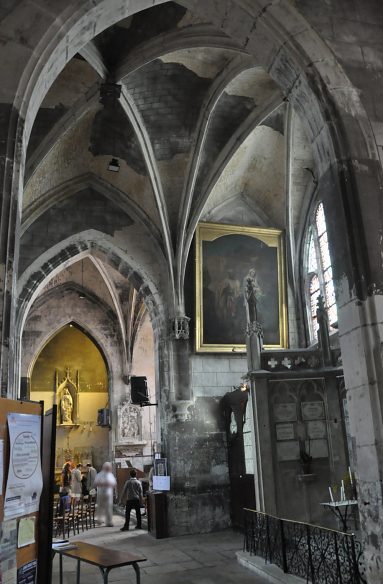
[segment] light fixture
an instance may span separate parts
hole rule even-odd
[[[248,391],[248,389],[249,389],[247,384],[244,381],[240,386],[240,390],[243,392]]]
[[[112,158],[109,163],[108,166],[108,170],[113,172],[117,172],[120,170],[120,166],[119,161],[117,158]]]

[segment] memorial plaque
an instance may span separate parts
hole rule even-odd
[[[313,459],[322,458],[328,458],[328,445],[326,439],[316,439],[314,440],[306,441],[305,444],[306,452],[309,452]]]
[[[292,423],[278,423],[280,424],[276,424],[276,436],[278,441],[287,440],[292,440],[295,438],[294,429],[294,424]]]
[[[285,422],[296,421],[297,418],[296,405],[295,403],[290,402],[288,403],[277,403],[273,405],[274,417],[275,421],[280,422]]]
[[[298,460],[300,456],[299,442],[294,440],[295,441],[289,441],[277,442],[277,453],[278,461],[283,462],[285,461]]]
[[[311,440],[314,439],[319,439],[326,438],[326,424],[324,420],[317,420],[313,421],[308,421],[307,424],[307,435]]]
[[[317,401],[315,402],[301,402],[302,416],[303,420],[317,420],[325,418],[324,411],[324,401]]]

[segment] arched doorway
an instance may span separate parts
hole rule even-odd
[[[36,401],[43,400],[46,410],[57,402],[58,414],[56,441],[56,472],[59,476],[63,464],[68,460],[84,464],[90,463],[99,468],[109,456],[109,427],[97,425],[98,410],[109,407],[109,377],[105,359],[95,342],[74,323],[70,323],[57,332],[45,345],[34,362],[31,377],[30,399]]]

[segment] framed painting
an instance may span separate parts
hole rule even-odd
[[[257,228],[207,223],[199,223],[196,232],[196,352],[229,352],[245,349],[246,311],[244,295],[244,284],[251,269],[255,270],[258,287],[257,296],[257,309],[258,319],[263,328],[265,348],[283,348],[287,346],[287,312],[286,307],[283,239],[283,231],[267,228]]]

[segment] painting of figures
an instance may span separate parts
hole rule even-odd
[[[255,312],[253,316],[262,326],[264,336],[263,342],[266,347],[282,347],[286,345],[286,314],[285,316],[282,232],[276,229],[250,228],[225,225],[200,223],[197,230],[196,269],[196,327],[197,351],[226,351],[245,346],[245,336],[247,317],[245,295],[253,294]]]

